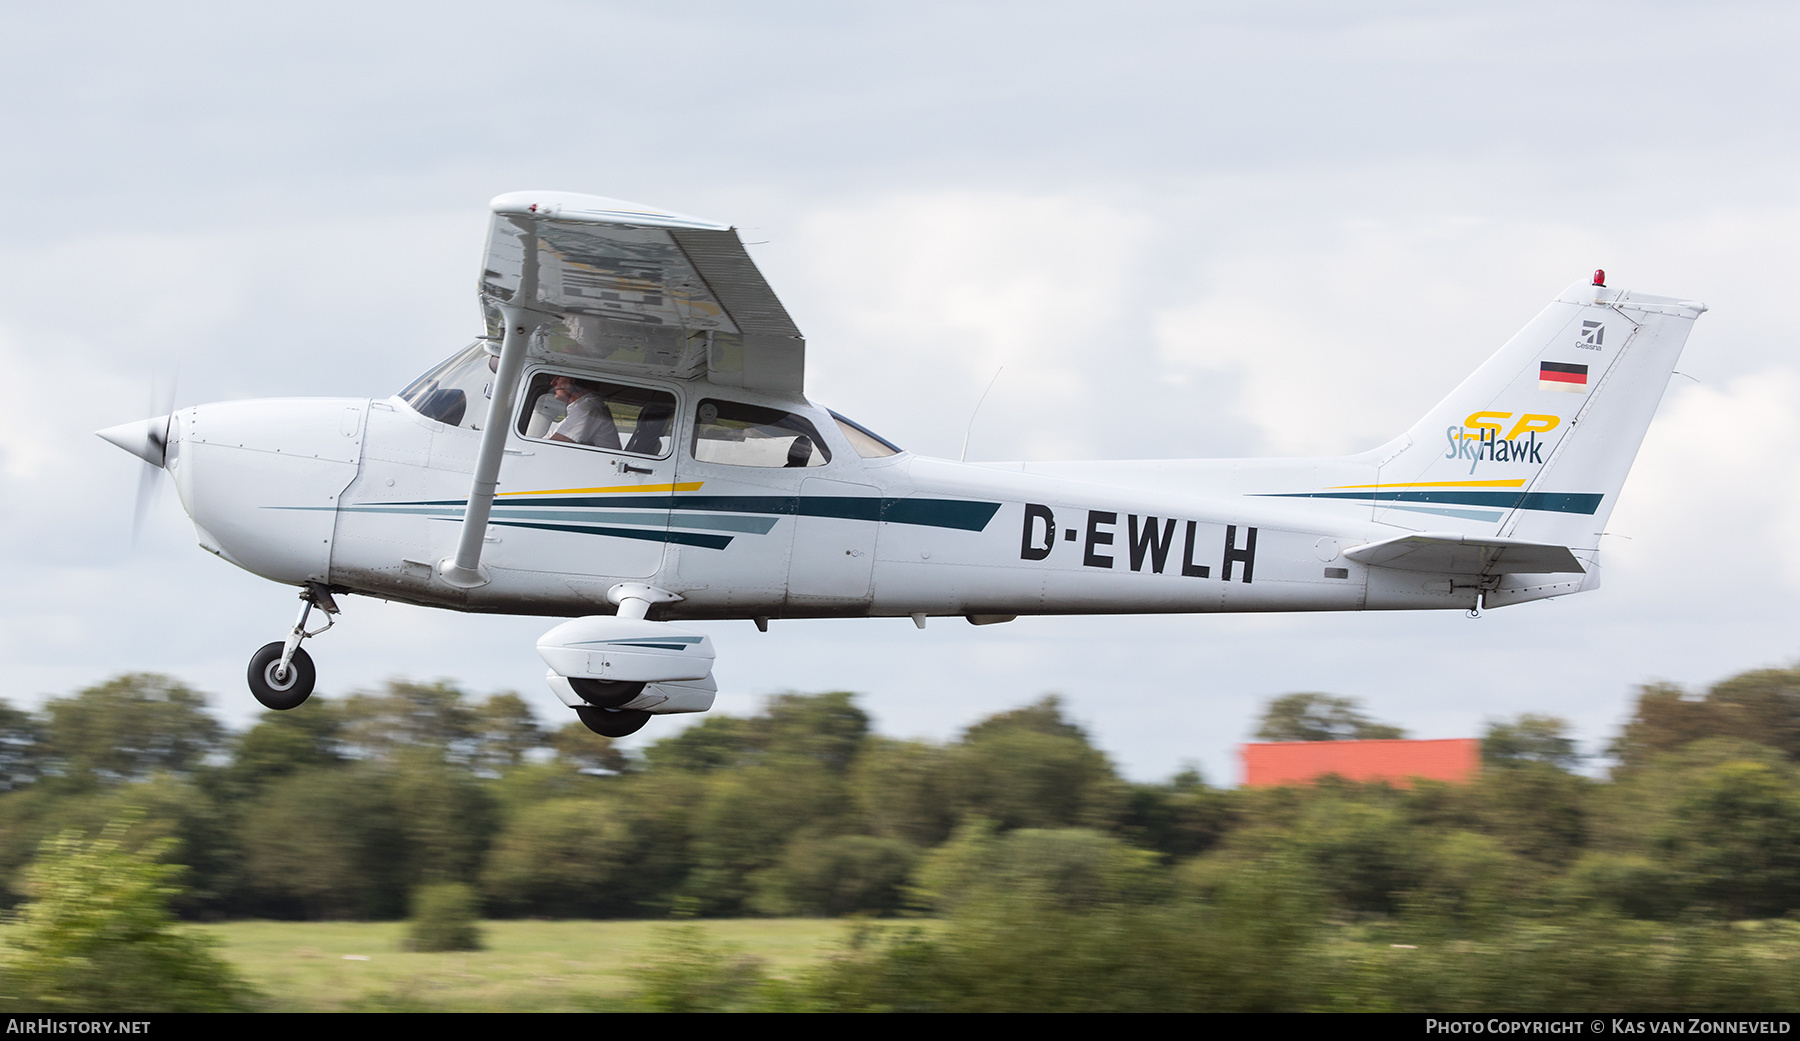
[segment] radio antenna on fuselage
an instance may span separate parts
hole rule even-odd
[[[976,405],[965,431],[965,436],[959,456],[959,461],[966,461],[966,454],[972,428],[980,408],[1003,370],[1003,365],[997,369]]]

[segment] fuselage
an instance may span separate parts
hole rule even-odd
[[[204,548],[268,580],[300,587],[301,611],[285,639],[257,649],[246,673],[252,695],[272,710],[298,707],[314,688],[307,619],[346,592],[452,610],[570,617],[537,640],[552,691],[602,737],[634,734],[650,715],[708,710],[717,693],[710,636],[672,624],[684,620],[894,616],[962,616],[979,625],[1035,614],[1466,609],[1503,606],[1596,588],[1604,527],[1701,303],[1607,288],[1603,271],[1562,293],[1402,435],[1364,454],[1333,459],[966,464],[917,456],[804,397],[807,342],[728,225],[606,197],[530,191],[494,198],[480,282],[483,335],[388,399],[277,399],[216,403],[97,431],[107,441],[172,474]]]
[[[481,433],[476,424],[429,417],[404,396],[387,399],[273,399],[217,403],[181,410],[171,428],[168,465],[205,548],[265,578],[462,611],[568,616],[610,613],[607,591],[622,582],[646,583],[681,596],[652,610],[653,619],[693,619],[961,615],[980,623],[1034,614],[1474,608],[1480,587],[1468,579],[1365,566],[1343,557],[1343,549],[1404,533],[1364,503],[1288,497],[1292,489],[1373,484],[1379,459],[968,464],[924,457],[872,442],[824,408],[794,398],[671,381],[639,380],[630,389],[675,403],[664,434],[627,450],[550,439],[522,413],[511,431],[482,555],[489,581],[468,590],[438,580],[432,567],[455,547]],[[821,442],[801,466],[705,439],[720,412],[781,413]]]

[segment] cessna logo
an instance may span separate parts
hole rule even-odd
[[[1604,325],[1600,321],[1584,320],[1581,324],[1581,335],[1577,347],[1582,349],[1599,350],[1603,344]]]
[[[1148,570],[1159,575],[1176,566],[1183,577],[1212,578],[1213,565],[1196,563],[1196,556],[1205,554],[1200,522],[1127,514],[1121,528],[1120,514],[1110,511],[1088,510],[1084,529],[1067,528],[1061,541],[1082,543],[1082,566],[1109,569],[1128,563],[1131,572]],[[1057,525],[1051,508],[1041,504],[1025,504],[1020,557],[1024,560],[1042,560],[1049,557],[1057,542]],[[1245,527],[1240,537],[1238,525],[1226,525],[1219,565],[1219,579],[1231,582],[1237,564],[1242,564],[1241,582],[1251,583],[1256,552],[1257,527]],[[1172,559],[1177,542],[1182,546],[1178,562]],[[1116,542],[1123,535],[1123,545]]]

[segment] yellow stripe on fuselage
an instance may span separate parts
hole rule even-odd
[[[1396,483],[1337,486],[1331,486],[1331,490],[1385,489],[1390,488],[1464,488],[1487,487],[1507,488],[1524,486],[1526,479],[1511,479],[1506,480],[1456,481]]]
[[[641,484],[605,487],[522,491],[498,493],[496,497],[536,495],[559,495],[627,493],[680,492],[697,491],[704,482],[697,482],[654,485]]]

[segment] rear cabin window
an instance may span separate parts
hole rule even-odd
[[[527,388],[517,428],[520,435],[529,439],[571,443],[606,450],[653,457],[666,457],[672,446],[672,428],[677,400],[666,392],[647,388],[616,384],[560,373],[540,372],[533,375]]]
[[[805,468],[823,466],[830,461],[829,450],[810,421],[798,415],[775,409],[715,399],[700,401],[696,410],[692,452],[695,460],[730,465],[770,468]]]

